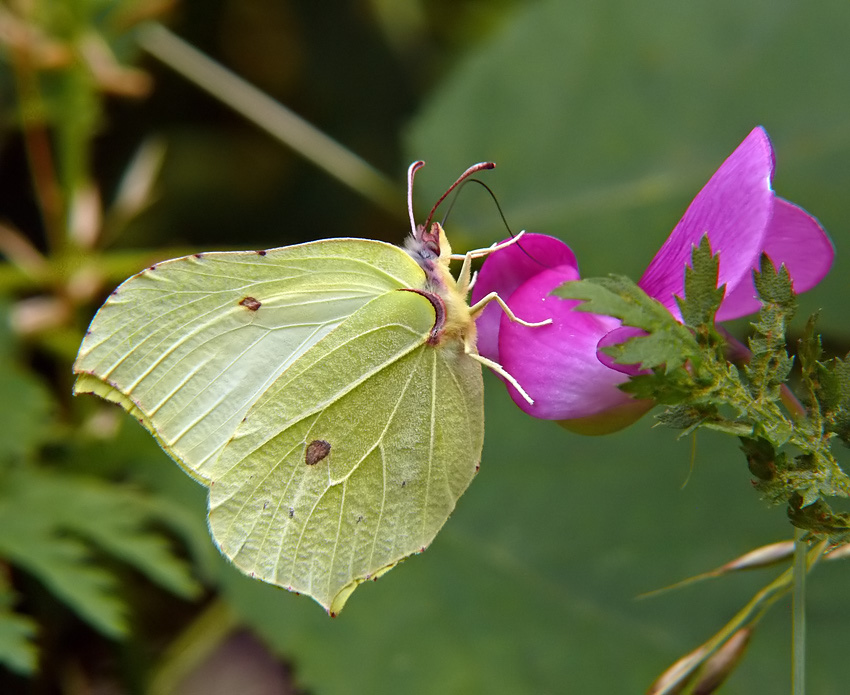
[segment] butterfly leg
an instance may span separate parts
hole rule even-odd
[[[480,300],[470,308],[470,313],[473,318],[477,317],[491,301],[497,302],[506,315],[511,321],[527,327],[538,327],[548,325],[552,323],[552,319],[548,319],[538,322],[528,322],[523,320],[516,316],[510,308],[496,292],[491,292]]]
[[[476,249],[470,251],[465,254],[453,254],[449,257],[453,260],[467,260],[471,261],[472,259],[484,257],[496,251],[500,250],[516,243],[527,233],[524,229],[515,236],[499,244],[494,244],[489,247]]]
[[[468,293],[474,283],[470,280],[471,276],[471,263],[473,259],[484,257],[490,254],[513,244],[520,240],[526,231],[522,231],[514,237],[502,243],[493,245],[486,248],[477,249],[470,251],[465,254],[453,254],[449,256],[452,260],[463,260],[462,266],[458,274],[456,285],[459,292],[464,295]]]
[[[522,387],[515,378],[511,375],[499,364],[482,356],[473,350],[472,352],[467,352],[468,356],[496,373],[502,377],[516,389],[519,393],[530,405],[534,405],[534,401]]]
[[[508,318],[512,321],[528,327],[537,327],[551,324],[553,320],[549,319],[539,322],[528,322],[518,318],[497,292],[490,292],[469,309],[472,320],[483,311],[487,304],[493,301],[497,302]],[[533,400],[513,376],[508,373],[501,365],[478,354],[474,345],[466,344],[465,351],[468,355],[483,365],[489,368],[509,382],[529,404],[533,406]]]

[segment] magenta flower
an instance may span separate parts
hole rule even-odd
[[[485,260],[472,294],[473,302],[496,290],[518,316],[529,323],[552,318],[552,325],[531,328],[511,321],[492,302],[477,319],[479,353],[501,364],[531,396],[535,404],[529,404],[511,385],[507,385],[515,402],[527,413],[538,418],[557,420],[569,428],[588,433],[610,432],[631,423],[651,407],[652,402],[636,401],[616,387],[636,371],[626,366],[613,364],[598,348],[623,341],[636,332],[615,318],[572,310],[578,302],[549,295],[562,283],[580,278],[574,253],[561,240],[542,235],[526,234],[519,243],[493,253]],[[752,269],[757,268],[763,251],[778,266],[785,263],[797,294],[815,286],[828,272],[835,254],[830,239],[815,219],[800,208],[776,196],[771,188],[775,161],[772,147],[764,129],[755,128],[713,175],[688,208],[639,281],[640,287],[680,319],[675,297],[684,295],[684,270],[694,245],[707,233],[713,252],[719,254],[719,284],[726,284],[726,292],[716,318],[727,320],[751,314],[760,308],[752,278]]]

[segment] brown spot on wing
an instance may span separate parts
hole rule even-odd
[[[306,446],[305,453],[305,461],[307,465],[314,465],[316,464],[328,456],[331,450],[331,444],[324,440],[314,440]]]
[[[250,296],[247,296],[239,302],[239,305],[243,306],[251,311],[257,311],[262,305],[260,301],[255,298]]]

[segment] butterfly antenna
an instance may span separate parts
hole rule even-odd
[[[446,191],[435,204],[431,210],[423,226],[427,230],[430,225],[434,215],[438,207],[455,188],[471,175],[482,170],[487,170],[495,168],[495,163],[491,162],[481,162],[468,168]]]
[[[479,179],[472,178],[462,181],[463,185],[474,182],[482,186],[490,195],[494,203],[503,222],[505,228],[511,237],[516,237],[516,235],[512,230],[509,225],[497,197],[490,187]],[[456,194],[451,201],[441,223],[444,227],[461,191],[459,188]],[[517,245],[523,253],[533,261],[538,264],[545,267],[545,264],[533,256],[523,247],[521,242],[517,242]]]
[[[408,209],[411,228],[411,232],[415,237],[417,229],[413,208],[413,185],[415,174],[425,163],[424,161],[416,160],[408,167],[408,189],[407,193],[408,199]]]
[[[482,186],[488,193],[496,206],[505,228],[511,237],[516,236],[509,226],[505,215],[495,194],[489,186],[479,179],[472,178],[463,181],[463,185],[471,183],[476,183]],[[459,196],[461,190],[463,186],[461,186],[457,191],[455,196],[453,197],[440,225],[445,226],[449,216]]]

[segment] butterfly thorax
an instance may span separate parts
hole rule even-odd
[[[409,236],[405,243],[405,249],[417,262],[425,273],[425,283],[423,288],[410,288],[427,297],[434,305],[437,316],[429,344],[440,344],[448,340],[458,340],[468,347],[475,347],[475,323],[471,316],[467,302],[468,282],[463,279],[455,280],[450,271],[451,247],[440,223],[433,223],[428,231],[421,225],[417,226],[416,234]]]

